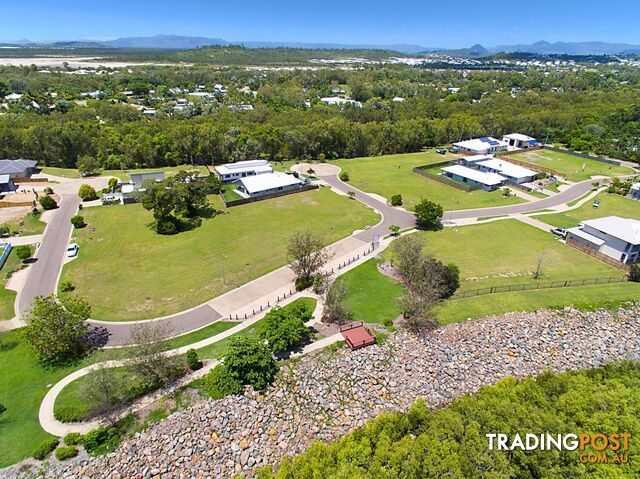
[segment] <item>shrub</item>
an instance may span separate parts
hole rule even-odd
[[[81,443],[87,452],[94,455],[101,454],[115,450],[120,442],[121,439],[117,429],[112,426],[100,426],[85,434]]]
[[[391,200],[390,201],[392,206],[401,206],[403,203],[402,195],[398,194],[396,194],[391,196]]]
[[[339,179],[344,182],[348,182],[350,179],[348,172],[344,171],[342,171],[339,175]]]
[[[23,262],[24,262],[31,257],[32,253],[31,248],[29,245],[20,245],[15,247],[15,253],[18,259],[19,259]]]
[[[44,210],[52,210],[57,208],[58,206],[55,200],[50,196],[44,196],[39,198],[39,202]]]
[[[32,453],[32,457],[38,460],[42,460],[46,458],[49,454],[55,450],[59,442],[58,438],[49,438],[41,442]]]
[[[629,271],[628,276],[629,281],[638,282],[640,282],[640,263],[636,263],[632,264]]]
[[[443,213],[443,207],[439,204],[423,198],[414,208],[414,212],[418,226],[424,229],[436,229],[440,224]]]
[[[1,226],[0,224],[0,236],[5,236],[9,235],[10,231],[10,228],[6,225],[2,224]]]
[[[98,199],[97,193],[96,192],[94,188],[87,184],[83,184],[79,189],[78,194],[80,198],[84,201],[90,201]]]
[[[75,290],[75,286],[72,282],[68,281],[64,281],[60,283],[60,291],[64,293],[70,292]]]
[[[393,236],[398,236],[401,228],[397,225],[390,225],[389,228],[390,234]]]
[[[349,191],[348,190],[347,195],[350,199],[355,199],[356,195],[357,194],[353,191]]]
[[[71,432],[64,437],[64,443],[68,446],[73,446],[82,444],[83,436],[82,434],[75,432]]]
[[[317,294],[320,294],[324,293],[325,289],[325,278],[320,274],[314,276],[313,281],[313,292]]]
[[[234,336],[230,338],[227,351],[224,357],[224,364],[231,374],[235,378],[243,384],[249,384],[256,390],[264,390],[275,378],[278,368],[273,358],[271,348],[264,343],[264,341],[256,337],[248,337]]]
[[[197,352],[193,349],[189,349],[186,356],[188,365],[191,370],[194,371],[202,368],[203,364],[199,359]]]
[[[84,217],[80,215],[76,215],[71,218],[71,222],[74,227],[79,229],[85,227],[86,225],[85,220],[84,222]]]
[[[243,391],[243,386],[241,382],[233,376],[230,372],[224,365],[220,364],[211,370],[204,378],[203,382],[205,391],[209,397],[216,399],[220,399],[226,396],[239,394]]]
[[[78,422],[85,418],[88,413],[88,409],[84,407],[80,406],[64,406],[54,410],[54,416],[57,420],[65,423]]]
[[[54,191],[53,190],[51,187],[48,186],[43,189],[45,190],[43,190],[46,195],[50,195],[53,194]]]
[[[282,354],[298,346],[309,338],[310,329],[304,324],[313,318],[312,312],[302,304],[297,304],[284,309],[277,307],[272,310],[264,317],[259,333],[261,338],[265,339],[273,351],[278,354]]]
[[[77,456],[78,452],[75,446],[71,445],[69,446],[64,446],[58,447],[55,451],[55,458],[61,461],[72,458]]]
[[[304,290],[313,285],[314,279],[311,277],[300,277],[295,279],[295,287],[296,291],[300,291]]]

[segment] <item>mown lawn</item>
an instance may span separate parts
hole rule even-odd
[[[371,259],[339,277],[338,281],[343,282],[348,288],[349,294],[347,302],[354,314],[354,320],[361,320],[368,323],[382,323],[386,320],[395,320],[402,312],[398,299],[404,292],[404,287],[398,282],[380,273],[377,268],[378,259]]]
[[[616,166],[601,162],[550,150],[536,150],[519,153],[511,156],[512,158],[553,169],[561,173],[568,179],[572,181],[582,181],[598,175],[605,176],[612,176],[623,175],[632,173],[632,169],[622,166]]]
[[[80,378],[66,386],[60,393],[55,402],[54,411],[59,411],[63,408],[75,407],[89,410],[92,405],[87,403],[86,399],[83,394],[90,375],[87,375]],[[230,337],[206,347],[197,350],[199,358],[206,359],[219,358],[226,350]],[[312,298],[301,298],[282,308],[284,309],[292,307],[298,304],[303,304],[311,311],[315,310],[316,300]],[[233,336],[241,336],[245,337],[254,334],[260,327],[262,320],[257,322],[251,327],[243,330]],[[127,377],[128,374],[124,368],[116,368],[116,370],[121,377]],[[204,338],[191,337],[185,344],[189,344]],[[204,337],[212,336],[218,332],[213,332]],[[230,328],[236,324],[227,322]],[[172,348],[179,347],[174,345]]]
[[[4,289],[8,280],[8,275],[22,267],[22,262],[18,259],[14,250],[12,250],[6,260],[0,271],[0,321],[12,319],[15,315],[14,308],[16,294],[13,290]]]
[[[580,309],[594,309],[633,300],[640,298],[640,283],[629,283],[622,283],[539,290],[520,292],[499,293],[455,300],[446,301],[436,309],[438,321],[443,324],[457,322],[471,318],[475,318],[515,311],[531,311],[544,308],[555,307],[563,307],[572,305]]]
[[[426,152],[350,159],[342,159],[331,162],[348,172],[350,177],[349,183],[363,191],[377,194],[389,199],[395,194],[401,194],[403,198],[403,207],[411,210],[420,199],[425,198],[441,204],[447,209],[466,209],[506,205],[525,201],[515,196],[503,197],[501,191],[487,192],[481,191],[466,192],[414,173],[412,169],[417,166],[432,164],[460,157],[449,153],[445,155],[436,154],[434,149]]]
[[[152,214],[137,204],[124,206],[87,208],[82,212],[89,227],[74,232],[80,247],[79,257],[63,268],[62,279],[76,284],[76,293],[87,298],[92,305],[94,318],[108,320],[128,320],[149,318],[174,313],[193,307],[286,264],[286,247],[289,236],[296,230],[309,229],[322,236],[326,245],[336,241],[369,224],[376,224],[378,217],[370,209],[343,196],[334,194],[327,188],[285,196],[227,209],[224,214],[203,220],[202,226],[173,236],[160,236],[152,230]],[[211,196],[212,203],[216,209],[223,209],[220,197]]]
[[[11,233],[17,232],[21,236],[41,234],[45,231],[46,224],[40,220],[40,213],[36,214],[29,213],[22,218],[23,219],[9,221],[5,223],[9,228]]]
[[[597,199],[601,202],[598,208],[593,207],[593,201],[589,201],[580,207],[575,209],[560,213],[536,216],[535,218],[548,224],[553,226],[567,228],[578,226],[581,221],[609,216],[618,216],[627,218],[640,219],[640,201],[634,200],[614,194],[605,192],[600,194],[593,200]]]
[[[52,385],[74,371],[93,363],[113,359],[123,358],[126,354],[126,348],[109,349],[98,351],[91,356],[71,366],[59,368],[48,368],[39,364],[26,346],[21,336],[21,330],[14,330],[0,334],[0,402],[8,408],[0,420],[0,467],[4,467],[30,456],[33,450],[41,441],[49,436],[40,426],[38,419],[38,412],[41,402],[48,390],[48,385]],[[234,326],[235,322],[220,321],[196,331],[164,342],[163,348],[168,350],[196,342],[224,331]]]
[[[141,173],[157,171],[163,171],[168,175],[174,174],[181,170],[185,170],[189,171],[195,169],[190,165],[182,165],[174,167],[146,168],[115,170],[102,170],[99,176],[114,176],[123,181],[129,181],[131,173]],[[76,179],[81,177],[77,169],[72,169],[52,167],[44,167],[41,172],[47,174],[67,178]],[[209,175],[205,166],[196,166],[195,168],[199,171],[201,175]]]

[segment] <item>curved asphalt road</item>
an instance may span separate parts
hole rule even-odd
[[[64,195],[60,207],[47,227],[35,262],[32,266],[18,302],[19,313],[23,315],[27,312],[36,296],[51,294],[55,292],[66,248],[71,232],[70,218],[76,213],[80,201],[77,195]],[[382,221],[376,225],[355,235],[355,238],[368,243],[377,235],[381,238],[389,233],[389,226],[396,225],[405,228],[415,226],[415,218],[413,214],[391,206],[341,181],[336,174],[318,176],[332,187],[344,193],[355,191],[357,200],[376,210],[383,215]],[[576,184],[564,191],[551,197],[531,202],[514,205],[479,209],[445,212],[444,219],[448,221],[478,217],[528,212],[560,205],[578,198],[591,189],[593,179]],[[221,318],[221,314],[206,303],[189,310],[176,314],[150,321],[169,323],[173,334],[180,335],[207,325]],[[94,326],[104,328],[109,334],[109,345],[122,345],[128,338],[133,322],[97,322],[89,320]]]

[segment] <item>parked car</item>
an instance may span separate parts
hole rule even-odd
[[[558,227],[550,230],[551,233],[564,239],[566,238],[567,234],[567,230],[563,228]]]
[[[452,153],[459,153],[460,150],[459,147],[455,146],[452,146],[449,151]]]
[[[443,155],[446,154],[446,149],[442,148],[438,148],[440,149],[436,149],[436,152]]]
[[[66,253],[67,257],[76,257],[79,251],[79,246],[75,243],[71,243],[67,248]]]
[[[598,208],[600,204],[600,201],[599,200],[595,200],[592,205],[594,208]]]

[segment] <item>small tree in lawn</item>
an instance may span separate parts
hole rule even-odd
[[[546,251],[540,251],[538,255],[536,261],[536,268],[534,274],[534,279],[539,279],[542,274],[542,270],[546,255]]]
[[[78,169],[81,174],[85,176],[92,176],[98,174],[100,170],[101,165],[99,161],[95,158],[91,156],[87,155],[83,155],[78,158],[77,163]]]
[[[403,200],[402,195],[398,194],[396,194],[391,196],[390,202],[392,206],[400,206],[403,204]]]
[[[255,337],[251,337],[231,336],[229,343],[228,348],[223,361],[225,367],[230,373],[235,378],[242,384],[248,384],[257,390],[264,390],[275,379],[278,369],[273,357],[271,348],[265,344],[263,340]]]
[[[87,225],[86,224],[84,220],[84,217],[80,215],[75,215],[71,218],[71,222],[74,227],[78,229],[83,228]]]
[[[130,349],[129,368],[142,379],[145,387],[151,389],[162,385],[178,376],[180,372],[180,360],[175,356],[167,354],[164,350],[163,343],[170,335],[170,327],[160,324],[142,324],[131,327],[129,341]]]
[[[186,359],[187,357],[187,363],[190,369],[193,371],[197,370],[202,368],[203,364],[201,360],[199,358],[197,353],[195,349],[192,348],[187,351]]]
[[[26,319],[27,326],[22,330],[28,347],[35,352],[40,361],[56,365],[62,364],[81,357],[91,350],[91,346],[87,340],[90,330],[86,320],[90,315],[90,306],[81,298],[66,295],[59,300],[56,296],[51,295],[44,297],[37,297]]]
[[[57,208],[58,206],[56,201],[50,196],[41,196],[38,201],[44,210],[52,210]]]
[[[418,226],[423,229],[434,229],[439,228],[444,211],[443,207],[439,204],[423,198],[414,208],[414,212]]]
[[[328,262],[330,255],[323,247],[322,240],[309,231],[306,230],[293,233],[289,240],[287,251],[291,266],[297,278],[296,283],[296,288],[304,289],[313,283],[313,276],[318,273],[323,266]]]
[[[325,302],[322,314],[322,318],[323,322],[334,323],[342,323],[351,321],[353,317],[353,314],[346,302],[349,293],[348,288],[342,281],[334,281],[329,288],[325,297]]]
[[[347,194],[350,199],[355,199],[356,195],[357,194],[353,191],[348,191]]]
[[[9,235],[10,231],[10,229],[8,225],[4,224],[0,224],[0,237],[7,236]]]
[[[398,236],[398,235],[400,231],[400,226],[396,225],[390,225],[389,228],[390,234],[393,236]]]
[[[115,370],[111,368],[100,367],[87,376],[87,380],[83,383],[82,392],[82,396],[86,403],[92,405],[91,410],[87,412],[92,415],[106,416],[110,423],[116,418],[110,417],[111,412],[118,408],[121,402],[121,393],[126,387],[122,380],[115,374]]]
[[[339,179],[344,182],[348,182],[350,179],[349,173],[345,171],[341,171],[339,175]]]
[[[15,247],[15,253],[17,257],[20,261],[24,263],[25,262],[32,256],[32,251],[30,246],[28,245],[20,245]]]
[[[84,201],[90,201],[98,199],[97,193],[96,192],[94,188],[87,184],[84,184],[80,186],[78,193],[79,197]]]

